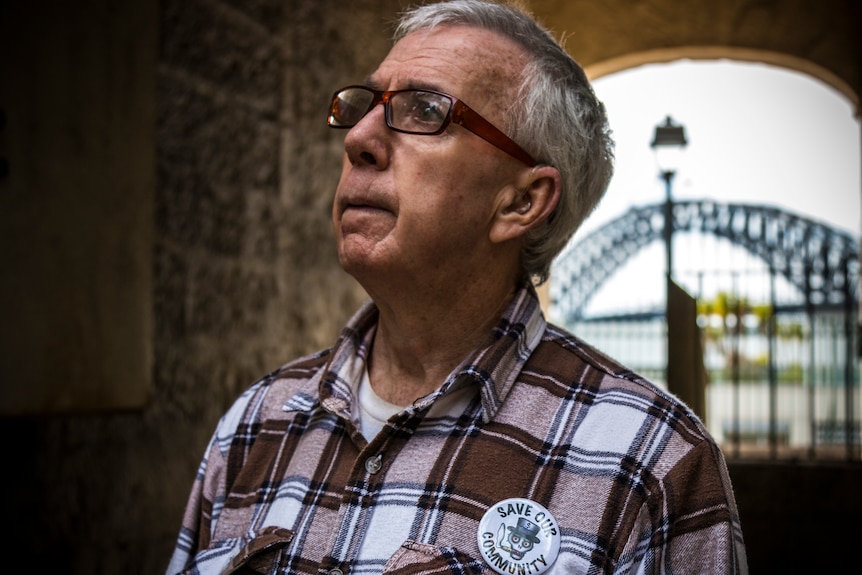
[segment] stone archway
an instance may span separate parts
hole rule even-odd
[[[760,63],[787,69],[807,75],[828,85],[843,95],[852,105],[858,117],[860,113],[860,97],[850,84],[834,72],[813,61],[789,54],[764,50],[723,46],[686,46],[677,48],[655,49],[625,55],[591,65],[586,68],[587,75],[592,80],[646,64],[667,63],[683,59],[698,61],[706,61],[729,60],[741,62]]]
[[[565,0],[530,0],[528,4],[535,14],[556,34],[564,38],[566,47],[594,79],[598,77],[643,64],[667,62],[682,58],[703,59],[725,58],[766,63],[808,74],[836,88],[852,102],[859,113],[859,96],[862,91],[862,63],[858,57],[862,50],[862,4],[836,0],[824,0],[816,3],[803,0],[783,0],[768,2],[749,0],[715,1],[706,2],[694,0],[652,0],[648,2],[632,2],[628,0],[582,0],[576,3]]]

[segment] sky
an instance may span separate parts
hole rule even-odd
[[[624,213],[630,206],[663,202],[665,191],[650,144],[655,127],[668,116],[684,126],[688,142],[672,188],[674,199],[711,199],[721,202],[740,202],[775,206],[835,227],[859,237],[862,226],[862,171],[860,164],[860,126],[849,100],[834,88],[808,76],[780,68],[752,63],[679,61],[675,63],[646,65],[597,79],[593,83],[597,96],[604,102],[616,143],[616,171],[607,193],[596,210],[575,235],[574,241]],[[638,258],[640,266],[664,266],[663,247],[657,245]]]

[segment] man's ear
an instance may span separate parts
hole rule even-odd
[[[517,186],[509,187],[501,192],[501,197],[490,232],[490,239],[494,242],[503,242],[523,236],[549,217],[559,203],[561,192],[561,178],[558,170],[550,166],[539,166],[532,169],[519,181]]]

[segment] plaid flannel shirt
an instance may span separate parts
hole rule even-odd
[[[358,311],[332,348],[285,365],[247,390],[219,422],[196,477],[168,574],[291,573],[324,575],[491,573],[480,553],[476,530],[486,509],[509,497],[525,497],[549,509],[560,528],[560,553],[548,573],[746,573],[747,568],[740,524],[723,455],[696,416],[675,398],[564,331],[545,322],[533,287],[524,285],[494,330],[487,345],[474,352],[436,391],[396,414],[370,443],[359,432],[354,391],[361,376],[376,326],[377,310],[370,301]],[[434,413],[435,400],[462,386],[474,386],[473,399],[461,413]]]

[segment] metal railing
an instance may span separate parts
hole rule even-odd
[[[705,423],[728,457],[783,459],[860,459],[860,379],[856,350],[858,346],[858,324],[842,309],[805,310],[804,306],[759,304],[742,297],[724,299],[725,309],[715,310],[715,303],[699,299],[698,314],[704,365],[707,374]],[[667,327],[663,311],[626,313],[581,319],[565,326],[612,357],[662,386],[666,386]]]

